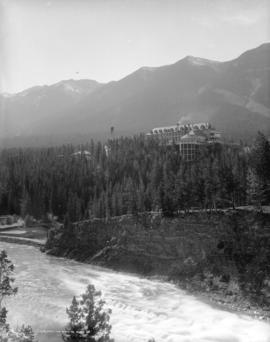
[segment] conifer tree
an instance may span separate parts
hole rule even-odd
[[[15,280],[13,276],[14,272],[14,266],[10,260],[8,258],[6,251],[4,251],[4,250],[0,252],[0,313],[3,309],[2,305],[4,298],[8,296],[15,295],[17,292],[17,288],[13,285]],[[2,313],[1,313],[1,317],[2,317]]]
[[[29,326],[23,326],[16,330],[11,330],[9,325],[7,322],[7,315],[8,311],[3,305],[3,301],[6,297],[14,295],[17,293],[17,287],[14,287],[14,266],[12,262],[8,258],[6,251],[0,251],[0,342],[35,342],[35,337],[32,328]]]
[[[114,342],[110,337],[111,329],[111,325],[109,324],[111,311],[110,309],[106,310],[104,309],[105,301],[101,299],[101,292],[96,290],[93,285],[89,285],[87,288],[85,293],[81,295],[80,299],[78,300],[74,297],[71,305],[67,311],[69,322],[63,334],[63,340],[67,342]]]
[[[256,139],[254,148],[252,152],[251,159],[253,169],[255,174],[257,178],[258,188],[258,195],[257,197],[260,204],[270,204],[270,143],[262,133],[258,132],[257,138]]]

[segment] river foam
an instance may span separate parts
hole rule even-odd
[[[18,295],[9,302],[9,319],[13,325],[31,324],[35,330],[40,332],[39,337],[40,342],[51,341],[61,341],[60,335],[54,332],[61,330],[67,321],[65,310],[70,303],[73,295],[78,295],[83,292],[89,283],[94,284],[98,290],[101,290],[108,306],[112,309],[111,323],[113,327],[112,334],[116,342],[146,342],[152,337],[158,342],[270,342],[270,325],[253,319],[247,316],[224,311],[204,303],[169,283],[144,279],[133,275],[119,273],[69,260],[47,256],[34,247],[0,242],[0,249],[6,249],[9,256],[16,266],[16,282],[19,289]]]

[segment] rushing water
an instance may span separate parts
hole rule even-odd
[[[202,302],[171,284],[158,281],[152,281],[130,275],[114,272],[69,260],[61,259],[42,254],[39,250],[33,247],[0,242],[0,249],[6,249],[9,256],[16,266],[16,281],[19,291],[18,295],[8,302],[9,310],[9,321],[15,326],[24,323],[32,325],[35,331],[39,331],[39,341],[61,341],[61,337],[54,332],[63,329],[67,319],[65,309],[70,304],[73,294],[77,295],[83,292],[89,283],[94,284],[97,289],[101,290],[108,305],[112,310],[111,323],[113,327],[112,334],[116,342],[145,342],[153,336],[157,342],[165,341],[170,342],[270,342],[270,325],[255,320],[249,317],[228,312],[214,308]]]

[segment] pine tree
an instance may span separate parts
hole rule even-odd
[[[111,311],[110,309],[104,310],[105,301],[101,299],[101,292],[96,290],[93,285],[89,285],[87,288],[85,293],[81,295],[80,299],[78,300],[74,297],[71,305],[67,311],[69,322],[63,334],[63,340],[66,342],[112,342],[114,341],[110,338],[111,326],[109,323]]]
[[[15,295],[17,292],[17,288],[13,286],[13,284],[15,280],[13,277],[14,270],[14,266],[10,260],[8,258],[6,251],[4,251],[4,250],[0,252],[0,339],[8,336],[10,330],[7,321],[7,310],[2,304],[4,299],[8,296]]]
[[[27,191],[25,190],[22,197],[20,205],[20,214],[23,219],[26,215],[31,213],[31,200],[29,195]]]
[[[258,192],[257,197],[260,204],[270,204],[270,143],[263,134],[259,132],[256,139],[254,148],[252,152],[251,159],[252,166],[255,174],[257,178],[258,187]]]
[[[67,309],[67,314],[70,320],[65,332],[63,336],[64,341],[80,341],[82,333],[84,326],[82,309],[79,304],[79,303],[74,295],[71,306]]]
[[[9,296],[14,295],[17,293],[17,288],[13,286],[13,284],[15,280],[13,277],[14,271],[14,266],[10,260],[8,258],[6,251],[5,252],[4,250],[0,252],[0,313],[2,310],[2,303],[5,297]]]
[[[270,143],[262,133],[258,132],[257,138],[256,139],[254,148],[252,154],[253,167],[257,175],[261,180],[263,182],[269,182],[270,180]]]
[[[24,326],[24,325],[16,332],[11,334],[13,338],[11,341],[18,342],[34,342],[36,341],[35,336],[33,330],[31,326]]]
[[[6,308],[2,306],[3,301],[5,297],[15,295],[17,292],[17,288],[13,286],[15,279],[13,278],[14,270],[14,266],[8,258],[6,251],[0,251],[0,342],[35,342],[35,337],[32,328],[29,326],[23,326],[15,331],[11,329],[7,321],[7,314],[8,312]]]

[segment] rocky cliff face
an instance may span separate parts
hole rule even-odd
[[[239,211],[233,211],[209,213],[201,212],[187,214],[176,218],[165,218],[160,215],[148,214],[142,214],[136,217],[129,215],[107,219],[97,219],[59,226],[51,229],[46,247],[47,252],[54,255],[69,257],[78,260],[112,268],[116,270],[134,272],[145,275],[161,275],[178,282],[190,289],[211,293],[212,297],[217,295],[218,301],[225,296],[231,307],[237,301],[242,307],[249,308],[252,302],[259,304],[259,308],[269,308],[270,301],[270,215],[256,212]]]
[[[249,213],[241,211],[230,211],[232,212],[206,213],[193,213],[174,218],[164,218],[159,215],[147,214],[142,214],[136,217],[127,215],[122,217],[117,217],[106,220],[102,219],[97,219],[70,224],[66,227],[60,226],[51,230],[46,248],[51,254],[71,257],[81,261],[91,262],[119,269],[133,271],[146,274],[168,274],[176,267],[185,263],[201,264],[205,262],[210,263],[211,259],[216,258],[215,263],[239,263],[239,267],[255,258],[260,248],[266,248],[265,257],[267,257],[267,244],[270,238],[270,216],[262,213]]]
[[[208,216],[205,214],[195,214],[187,215],[173,219],[163,218],[159,215],[143,214],[137,217],[127,215],[125,216],[112,218],[108,220],[97,219],[75,223],[68,226],[59,226],[50,231],[49,237],[46,248],[53,254],[72,257],[81,261],[88,261],[111,266],[111,267],[132,269],[140,272],[153,273],[162,271],[166,272],[168,266],[178,261],[182,261],[186,258],[191,257],[198,261],[204,259],[209,251],[216,248],[220,235],[219,231],[220,219],[223,214],[212,216]]]
[[[218,241],[218,229],[219,223],[217,219],[211,219],[206,216],[192,215],[173,219],[163,218],[159,216],[143,215],[135,219],[131,217],[126,217],[121,220],[121,234],[112,239],[102,251],[91,258],[91,261],[104,265],[145,274],[169,274],[177,265],[182,264],[188,260],[193,263],[199,263],[207,257],[207,252],[216,248]]]

